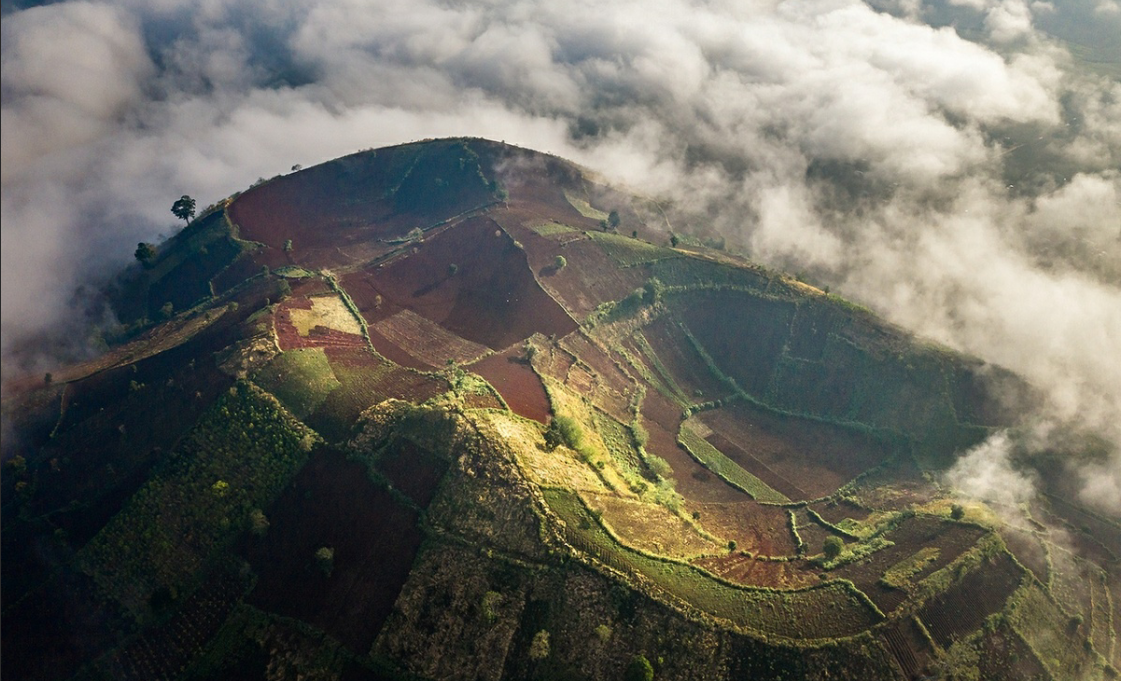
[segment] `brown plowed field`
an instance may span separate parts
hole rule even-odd
[[[699,523],[707,531],[720,539],[736,541],[737,550],[764,556],[793,556],[796,551],[796,545],[789,527],[788,516],[784,508],[766,505],[751,500],[726,503],[688,503],[689,510],[700,513]]]
[[[796,510],[795,514],[799,535],[806,546],[806,555],[813,555],[822,552],[825,539],[835,534],[810,517],[805,508]]]
[[[228,210],[231,220],[239,226],[241,238],[262,243],[270,248],[254,254],[254,261],[261,262],[265,254],[286,256],[303,266],[316,269],[363,262],[391,248],[378,240],[400,237],[413,227],[427,225],[393,215],[392,201],[381,200],[383,196],[401,180],[417,150],[404,147],[380,150],[377,154],[358,154],[276,179],[249,190],[233,201]],[[289,255],[281,250],[286,239],[292,239],[294,248]]]
[[[419,245],[413,253],[390,262],[346,275],[341,282],[371,325],[403,309],[409,309],[466,339],[496,349],[503,349],[536,333],[564,335],[576,329],[576,324],[559,305],[542,290],[531,273],[523,251],[490,218],[476,217],[452,226]]]
[[[908,617],[896,621],[886,626],[879,636],[902,670],[906,679],[917,679],[927,671],[926,666],[933,652],[929,644],[912,618]]]
[[[775,561],[759,560],[738,552],[722,556],[697,559],[692,564],[728,581],[746,585],[790,589],[806,587],[820,582],[819,571],[806,561]]]
[[[861,473],[879,464],[891,454],[885,446],[866,436],[844,428],[796,417],[785,416],[745,403],[736,404],[701,414],[700,419],[722,438],[720,444],[710,438],[711,443],[746,469],[792,499],[818,498],[828,495]],[[741,462],[734,452],[736,448],[751,457],[781,479],[777,483],[748,466],[758,466],[749,461]],[[783,481],[797,489],[783,489]],[[733,451],[724,448],[733,445]]]
[[[749,501],[751,497],[728,484],[705,468],[680,447],[676,440],[682,414],[678,408],[655,391],[649,390],[642,403],[642,424],[647,430],[649,438],[645,448],[649,453],[663,458],[672,466],[676,490],[688,501],[687,506],[692,510],[693,503]]]
[[[729,387],[723,383],[712,373],[702,357],[688,340],[682,328],[668,317],[664,316],[645,327],[641,332],[661,362],[671,374],[678,385],[688,396],[699,402],[727,397],[731,392]]]
[[[593,241],[581,235],[575,235],[563,242],[557,242],[526,229],[517,231],[518,238],[525,246],[530,266],[543,286],[578,319],[583,319],[601,303],[620,300],[642,286],[646,279],[646,273],[640,268],[622,268],[614,261]],[[556,255],[564,256],[568,265],[558,270],[555,266]]]
[[[534,368],[543,375],[563,383],[577,359],[566,351],[554,344],[546,347],[546,352],[540,353],[533,360]]]
[[[502,353],[491,356],[467,367],[472,371],[486,379],[502,396],[512,411],[524,417],[545,423],[550,413],[550,407],[548,398],[540,379],[529,364],[522,358],[522,354],[516,346]]]
[[[910,577],[914,584],[947,565],[973,546],[985,533],[979,528],[926,517],[913,517],[903,521],[884,537],[895,544],[875,552],[863,560],[845,565],[833,572],[838,577],[849,579],[866,593],[885,613],[889,613],[907,597],[907,591],[882,586],[879,581],[886,571],[924,548],[933,547],[940,549],[938,556],[925,564],[921,571]],[[812,553],[821,552],[821,545],[809,547]]]
[[[833,524],[839,523],[845,519],[850,518],[857,521],[861,521],[869,517],[870,511],[859,506],[849,501],[843,500],[820,502],[809,506],[814,510],[823,518],[827,521]]]
[[[765,395],[788,337],[795,310],[793,303],[775,301],[735,291],[713,291],[679,296],[673,299],[673,308],[702,346],[724,373],[734,378],[741,387],[750,394],[757,396]]]
[[[372,484],[363,465],[334,452],[323,452],[312,458],[267,512],[271,527],[263,538],[248,537],[241,548],[259,578],[248,600],[252,604],[274,613],[300,618],[320,628],[359,654],[369,650],[409,572],[422,539],[417,513],[395,502],[389,491]],[[334,549],[333,572],[327,577],[317,565],[315,553],[321,546]]]
[[[1023,575],[1022,570],[1007,555],[1002,553],[971,572],[945,592],[928,602],[918,613],[934,640],[942,647],[947,647],[958,637],[966,634],[981,626],[987,616],[1000,610],[1019,585]]]
[[[631,396],[636,386],[635,381],[618,366],[613,359],[597,345],[581,334],[571,334],[561,340],[560,345],[581,360],[591,371],[590,376],[583,376],[581,372],[583,368],[578,365],[570,369],[566,381],[577,393],[589,396],[594,403],[617,420],[625,423],[631,420]]]
[[[978,666],[981,679],[1009,678],[1030,681],[1039,681],[1051,678],[1035,653],[1022,637],[1008,626],[1002,626],[994,634],[982,638],[980,642],[981,647]]]
[[[370,327],[377,334],[413,357],[415,362],[426,368],[443,367],[448,360],[461,364],[474,361],[488,352],[486,347],[466,340],[452,333],[435,323],[405,308],[388,318],[381,319]]]

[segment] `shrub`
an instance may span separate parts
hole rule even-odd
[[[556,416],[550,423],[544,435],[546,446],[551,450],[562,444],[574,449],[578,449],[583,440],[583,434],[579,424],[573,418],[566,416]]]
[[[624,681],[652,681],[654,676],[653,668],[649,660],[644,655],[636,655],[630,662],[625,670]]]
[[[595,634],[600,641],[605,643],[612,637],[613,631],[609,625],[605,624],[600,624],[595,629]]]
[[[483,597],[481,605],[481,612],[484,619],[489,623],[494,623],[498,617],[497,609],[501,602],[503,597],[500,593],[493,591],[487,591]]]
[[[669,478],[672,474],[672,468],[668,462],[661,457],[654,455],[650,455],[647,459],[647,464],[652,473],[661,478]]]

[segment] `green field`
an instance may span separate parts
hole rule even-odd
[[[589,232],[590,235],[611,258],[624,267],[630,267],[666,259],[681,257],[678,253],[670,249],[654,245],[638,239],[611,233],[601,232]]]
[[[575,494],[561,490],[544,490],[546,501],[566,524],[566,538],[577,548],[589,554],[602,563],[631,577],[635,577],[675,600],[683,601],[712,616],[731,622],[735,625],[761,634],[802,640],[832,638],[854,635],[875,624],[881,617],[869,607],[856,589],[849,582],[831,581],[816,587],[793,591],[784,591],[736,586],[716,579],[702,571],[682,563],[652,558],[624,547],[611,538]]]
[[[694,458],[707,468],[732,485],[742,490],[757,500],[778,503],[788,503],[790,499],[745,470],[689,428],[687,424],[683,424],[679,433],[679,441]]]
[[[532,230],[541,236],[548,237],[561,234],[574,233],[580,231],[576,228],[562,223],[554,222],[545,222],[531,225]]]
[[[253,377],[254,382],[277,397],[284,406],[301,420],[314,412],[330,393],[341,385],[334,373],[323,348],[304,348],[286,351],[276,357],[256,373]]]

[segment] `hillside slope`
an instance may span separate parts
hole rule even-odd
[[[5,401],[2,550],[3,673],[14,678],[612,679],[647,660],[659,679],[1115,678],[1121,657],[1115,634],[1121,620],[1121,525],[1056,497],[1034,502],[1014,525],[983,504],[960,503],[934,481],[955,454],[1016,423],[1032,400],[1031,389],[1006,371],[909,336],[847,301],[725,253],[673,238],[656,203],[624,194],[562,159],[483,140],[452,138],[364,152],[267,181],[212,207],[159,249],[156,259],[123,275],[115,297],[123,339],[94,361],[53,371],[50,381],[16,380]]]

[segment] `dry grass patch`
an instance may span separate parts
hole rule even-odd
[[[620,498],[615,495],[589,494],[584,496],[590,508],[602,514],[602,520],[623,544],[648,553],[681,559],[690,559],[698,556],[720,552],[723,548],[702,535],[688,521],[673,513],[663,506]]]
[[[311,304],[311,309],[304,309],[293,307],[289,309],[290,320],[300,336],[306,337],[314,327],[319,326],[347,333],[361,335],[362,329],[352,313],[338,295],[312,297],[308,299]]]

